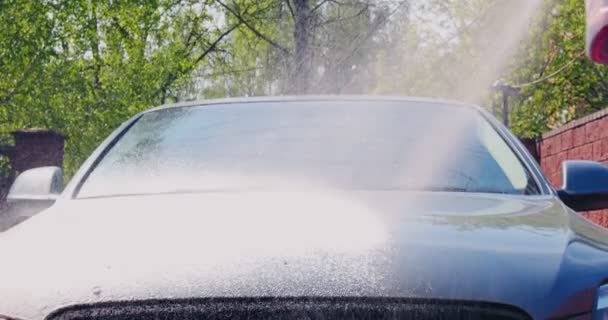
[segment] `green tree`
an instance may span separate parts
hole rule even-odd
[[[543,14],[536,21],[531,40],[524,45],[518,58],[514,61],[509,79],[512,84],[526,84],[521,89],[519,97],[515,102],[512,123],[514,132],[521,136],[536,136],[552,128],[560,126],[569,121],[605,107],[608,100],[608,67],[596,64],[584,56],[585,36],[585,1],[567,0],[560,1],[546,0],[544,6]]]
[[[239,24],[218,24],[210,13],[216,8],[211,4],[198,1],[163,0],[112,1],[90,0],[56,0],[34,1],[10,0],[0,2],[0,25],[7,27],[0,34],[0,72],[4,75],[0,80],[0,131],[5,133],[19,127],[45,127],[57,130],[69,136],[66,147],[66,166],[68,173],[73,172],[91,151],[107,134],[130,116],[148,107],[179,99],[184,88],[190,84],[192,72],[210,59],[212,55],[222,53],[221,44]]]
[[[376,89],[377,93],[423,96],[447,98],[488,105],[492,84],[503,75],[513,57],[517,52],[519,43],[527,37],[529,21],[537,13],[538,1],[526,0],[501,1],[496,0],[433,0],[412,2],[409,10],[391,24],[387,43],[381,47],[378,59],[378,85]]]
[[[213,67],[200,73],[206,80],[203,91],[206,95],[216,96],[355,92],[370,91],[372,78],[365,74],[373,73],[373,56],[383,30],[389,22],[389,16],[409,4],[409,0],[394,1],[360,0],[333,1],[323,0],[217,0],[230,23],[242,23],[235,34],[231,37],[226,56],[217,56],[220,60],[212,63]]]

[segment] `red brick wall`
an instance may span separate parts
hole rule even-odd
[[[537,147],[539,161],[544,172],[554,186],[557,187],[561,186],[562,176],[561,164],[564,160],[590,160],[602,162],[608,164],[608,109],[606,109],[572,122],[564,126],[549,132],[545,134],[539,139]],[[586,217],[608,228],[608,210],[583,213]]]

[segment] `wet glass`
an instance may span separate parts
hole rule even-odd
[[[537,194],[538,189],[527,169],[505,141],[476,109],[439,103],[391,101],[378,102],[366,101],[301,101],[297,102],[266,102],[171,108],[145,113],[113,146],[93,170],[78,193],[79,198],[162,193],[243,191],[301,189],[326,187],[353,190],[418,190],[520,194]]]

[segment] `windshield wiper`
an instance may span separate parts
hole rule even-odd
[[[430,185],[432,186],[398,186],[382,188],[375,188],[372,190],[385,191],[418,191],[441,192],[471,193],[480,193],[503,194],[517,194],[514,192],[511,193],[504,190],[485,188],[469,188],[454,186]]]
[[[422,191],[443,192],[469,192],[468,189],[462,187],[448,186],[390,186],[388,187],[380,187],[366,188],[366,190],[389,191]]]

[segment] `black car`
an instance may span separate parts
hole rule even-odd
[[[607,317],[608,292],[608,234],[573,211],[607,208],[608,168],[594,162],[570,161],[564,164],[564,188],[554,191],[522,144],[489,114],[476,106],[422,99],[363,97],[298,97],[294,98],[257,98],[176,104],[143,112],[121,126],[94,152],[60,195],[56,194],[59,169],[45,168],[23,173],[12,188],[11,199],[34,202],[58,199],[51,207],[0,234],[0,315],[0,319],[46,320],[83,319],[602,319]]]

